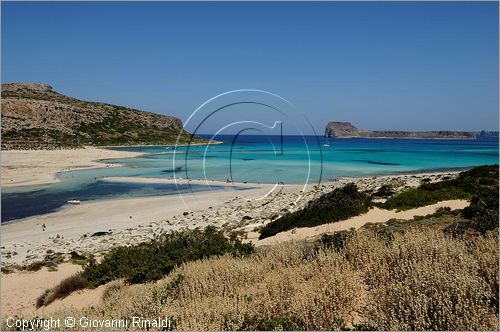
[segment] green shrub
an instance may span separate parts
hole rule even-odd
[[[393,195],[395,192],[393,189],[391,185],[385,184],[383,185],[371,196],[376,197],[385,198]]]
[[[121,246],[113,249],[97,264],[94,259],[86,266],[82,274],[89,282],[91,286],[95,287],[116,279],[123,278],[130,283],[142,283],[157,280],[163,277],[180,264],[194,260],[207,258],[211,256],[229,253],[236,256],[247,255],[253,252],[254,248],[251,244],[244,244],[236,238],[227,239],[221,232],[216,230],[212,225],[203,230],[195,229],[164,234],[151,241],[132,246]]]
[[[472,227],[483,234],[498,227],[499,223],[499,198],[498,189],[480,189],[472,198],[470,206],[463,209],[462,216],[464,217],[473,220]]]
[[[341,251],[354,234],[354,230],[348,230],[336,232],[332,234],[323,234],[320,239],[316,241],[317,247],[324,248],[332,248],[337,251]]]
[[[445,232],[455,237],[468,237],[478,233],[484,235],[493,230],[498,229],[499,223],[499,196],[497,188],[480,188],[472,198],[470,205],[462,210],[461,214],[462,220],[458,220],[446,228]]]
[[[451,186],[447,188],[434,188],[431,184],[424,186],[428,188],[421,187],[408,189],[397,195],[388,199],[382,206],[383,208],[388,209],[406,210],[419,207],[433,204],[443,200],[464,199],[470,198],[470,194],[458,188]]]
[[[89,255],[89,257],[80,254],[75,251],[71,251],[70,254],[70,261],[74,264],[81,265],[85,265],[92,259],[92,255]]]
[[[432,183],[425,183],[416,188],[407,189],[399,194],[389,198],[385,203],[381,204],[382,208],[389,209],[406,210],[436,203],[440,201],[458,199],[469,199],[481,188],[493,187],[498,188],[498,165],[485,166],[477,167],[459,174],[458,178]]]
[[[291,213],[285,215],[271,222],[262,228],[260,239],[272,236],[278,233],[298,227],[311,227],[347,219],[354,216],[367,212],[371,205],[370,197],[365,192],[360,192],[355,184],[351,183],[341,188],[338,188],[329,193],[323,195],[317,199],[310,202],[304,209]]]
[[[450,207],[438,207],[435,212],[431,214],[429,214],[425,216],[415,216],[414,215],[413,220],[416,221],[433,218],[438,218],[445,215],[453,215],[454,213],[451,209]]]

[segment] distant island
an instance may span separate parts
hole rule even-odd
[[[1,109],[2,121],[1,125],[2,141],[2,150],[19,149],[40,149],[73,148],[81,147],[85,145],[98,146],[121,145],[160,145],[175,144],[179,135],[179,143],[202,143],[207,141],[198,137],[194,137],[184,129],[181,120],[175,117],[157,114],[105,103],[85,101],[66,96],[55,91],[50,85],[31,83],[7,83],[1,85]]]
[[[415,138],[438,139],[498,139],[498,131],[483,131],[479,132],[463,131],[396,131],[390,130],[374,131],[359,129],[351,124],[350,122],[337,122],[333,121],[328,123],[325,129],[325,137],[334,138]]]

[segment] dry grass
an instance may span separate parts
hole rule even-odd
[[[498,239],[482,239],[472,244],[443,237],[439,232],[428,232],[423,236],[415,231],[398,238],[383,257],[385,273],[389,276],[384,282],[376,283],[372,292],[370,291],[367,320],[375,329],[390,330],[480,330],[497,329],[498,317],[493,298],[498,297],[498,286],[494,286],[492,270],[484,271],[482,267],[497,264],[494,279],[498,281]],[[497,250],[483,250],[492,248],[494,242]],[[476,246],[471,252],[470,245]]]
[[[120,279],[120,280],[113,281],[107,284],[107,285],[103,292],[102,296],[102,300],[104,301],[112,296],[126,285],[124,281]]]
[[[328,330],[351,327],[358,323],[374,329],[401,330],[498,330],[498,236],[494,234],[470,242],[445,236],[441,231],[420,229],[397,235],[389,245],[371,231],[357,231],[343,249],[313,248],[311,244],[289,243],[264,249],[247,258],[234,258],[229,255],[186,263],[173,271],[168,277],[151,284],[115,287],[108,293],[100,307],[71,313],[72,317],[85,315],[95,318],[115,318],[137,316],[148,317],[169,316],[175,319],[176,329],[185,330],[293,329]]]
[[[86,288],[88,285],[88,281],[79,274],[81,273],[77,273],[61,281],[58,285],[51,289],[47,289],[42,295],[38,297],[35,304],[37,308],[51,303],[57,299],[60,299],[64,298],[76,290],[80,290]]]

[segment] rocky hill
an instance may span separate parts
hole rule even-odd
[[[371,131],[358,129],[349,122],[329,122],[325,129],[325,137],[350,138],[354,137],[369,138],[426,138],[437,139],[441,138],[456,139],[476,139],[476,133],[463,131]]]
[[[189,142],[191,135],[183,129],[181,120],[175,117],[156,114],[104,103],[83,101],[63,95],[53,90],[51,86],[43,84],[25,83],[2,84],[1,116],[2,149],[46,149],[79,147],[85,145],[103,146],[108,145],[123,145],[174,144],[181,133],[181,143]],[[193,142],[203,142],[201,138],[194,137]]]

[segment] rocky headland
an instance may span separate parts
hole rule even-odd
[[[336,121],[328,123],[325,129],[325,137],[334,138],[332,137],[339,138],[409,138],[452,139],[476,139],[476,132],[460,131],[400,131],[392,130],[374,131],[359,129],[351,124],[350,122],[334,122]]]
[[[75,148],[87,145],[96,146],[119,145],[150,145],[175,144],[179,136],[179,143],[200,143],[205,141],[201,138],[195,137],[183,129],[181,120],[175,117],[157,114],[105,103],[84,101],[61,94],[53,90],[50,85],[30,83],[7,83],[1,85],[2,145],[2,150],[21,149],[42,149]]]

